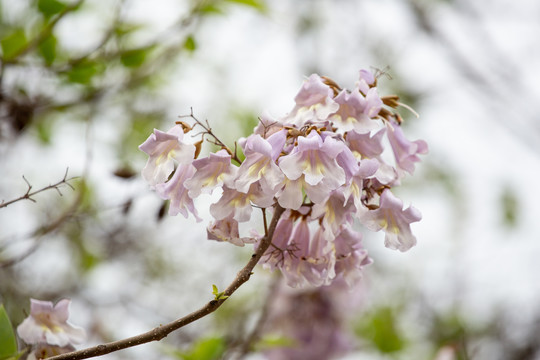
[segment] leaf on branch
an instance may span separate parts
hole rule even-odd
[[[215,300],[223,300],[229,297],[230,296],[224,295],[224,292],[219,292],[217,286],[213,284],[212,286],[213,290],[212,293],[215,297]]]
[[[191,35],[189,35],[186,39],[184,43],[183,48],[188,51],[191,52],[195,51],[197,47],[197,44],[193,36]]]
[[[138,67],[142,65],[146,60],[148,55],[154,47],[150,46],[151,47],[144,47],[135,49],[131,49],[126,51],[121,54],[120,59],[121,63],[126,67]]]
[[[25,33],[23,29],[16,29],[15,31],[5,37],[0,41],[0,45],[2,49],[3,55],[3,59],[4,61],[8,60],[12,60],[19,52],[19,51],[25,47],[27,43],[27,39]]]
[[[16,337],[11,323],[3,305],[3,303],[0,307],[0,359],[5,359],[12,358],[16,357],[17,351],[17,346]]]
[[[56,37],[52,34],[51,34],[41,42],[38,47],[40,54],[44,60],[46,65],[50,67],[56,58],[57,42]]]
[[[67,5],[57,0],[38,0],[38,11],[42,13],[46,18],[49,18],[56,14],[57,14],[63,11],[67,6]]]

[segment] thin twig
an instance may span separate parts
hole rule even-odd
[[[246,265],[240,270],[235,278],[222,294],[227,297],[219,300],[212,300],[199,309],[183,317],[165,325],[161,325],[143,334],[81,350],[48,358],[50,360],[74,360],[90,358],[107,354],[112,352],[154,341],[158,341],[164,338],[172,332],[197,320],[215,311],[243,284],[248,281],[256,264],[258,263],[264,253],[270,245],[272,237],[278,221],[284,211],[282,207],[276,204],[274,209],[274,213],[269,227],[269,231],[268,235],[262,238],[259,246]]]
[[[235,142],[235,148],[234,152],[222,141],[214,134],[209,124],[208,120],[205,121],[206,125],[196,117],[195,117],[193,112],[193,108],[190,108],[190,115],[182,115],[178,118],[192,118],[196,123],[194,127],[198,125],[203,128],[203,131],[199,133],[199,134],[212,136],[213,140],[206,140],[213,144],[219,146],[223,149],[227,151],[227,153],[232,157],[230,158],[240,164],[243,162],[237,157],[237,146]]]
[[[69,168],[66,168],[66,171],[62,180],[54,184],[51,184],[45,187],[35,191],[31,193],[32,186],[26,178],[22,176],[28,187],[26,193],[15,199],[6,202],[2,201],[0,204],[0,208],[7,207],[9,205],[22,200],[29,200],[33,202],[37,201],[31,197],[37,194],[50,189],[56,189],[60,196],[63,196],[59,188],[60,186],[64,184],[68,186],[73,190],[74,190],[73,186],[68,182],[78,177],[67,178]]]

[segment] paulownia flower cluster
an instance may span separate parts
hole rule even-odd
[[[194,127],[181,120],[167,132],[155,130],[139,148],[150,156],[141,174],[161,198],[170,200],[169,214],[188,217],[189,213],[201,222],[194,201],[199,195],[220,189],[220,199],[209,207],[214,220],[208,225],[208,238],[241,246],[253,242],[256,247],[263,236],[254,231],[243,237],[239,234],[239,223],[250,221],[255,207],[271,212],[277,205],[285,209],[274,232],[271,245],[261,260],[267,268],[280,270],[290,286],[327,285],[337,278],[343,278],[350,286],[360,277],[362,267],[371,261],[361,243],[361,233],[355,229],[355,221],[374,231],[384,230],[385,246],[404,252],[416,244],[409,225],[422,219],[420,212],[413,207],[403,208],[403,203],[392,191],[407,173],[412,174],[420,155],[428,152],[427,144],[423,140],[409,141],[400,127],[402,119],[394,110],[401,105],[397,96],[380,96],[377,89],[377,78],[368,70],[361,70],[354,90],[343,89],[329,78],[314,74],[307,78],[295,98],[295,105],[290,113],[281,118],[262,117],[251,135],[238,141],[245,156],[243,160],[221,142],[209,128],[192,116]],[[193,140],[200,135],[212,138],[222,148],[206,157],[199,157],[201,142]],[[203,132],[193,129],[203,127]]]

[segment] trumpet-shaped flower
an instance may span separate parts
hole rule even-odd
[[[188,163],[192,161],[195,153],[195,145],[182,142],[184,133],[181,126],[176,125],[166,133],[156,129],[154,131],[144,143],[138,148],[150,156],[142,172],[143,177],[151,186],[165,182],[174,169],[174,163],[175,159],[179,163]]]
[[[349,287],[355,285],[362,275],[362,267],[370,264],[372,261],[368,256],[367,250],[364,249],[361,242],[362,234],[354,231],[348,226],[343,226],[334,241],[336,262],[335,268],[336,276],[339,276],[343,278]]]
[[[421,220],[421,215],[419,211],[411,206],[403,211],[403,202],[398,198],[394,196],[390,190],[386,189],[380,195],[379,208],[375,210],[370,210],[362,214],[360,217],[361,222],[369,229],[373,231],[378,231],[382,229],[385,231],[385,246],[392,249],[396,249],[402,251],[406,251],[416,244],[416,237],[411,233],[410,224]]]
[[[426,142],[422,140],[410,141],[406,138],[400,126],[389,121],[388,126],[388,138],[396,159],[397,168],[413,174],[414,170],[414,163],[421,161],[417,154],[426,154],[428,151],[428,147]]]
[[[195,167],[196,171],[193,176],[185,181],[185,186],[189,191],[189,196],[194,199],[202,193],[211,193],[213,189],[224,184],[228,184],[236,175],[238,168],[231,164],[231,156],[225,150],[221,150],[215,153],[212,153],[207,157],[195,160],[192,164]]]
[[[329,115],[338,110],[339,106],[333,99],[334,95],[332,88],[326,84],[320,76],[313,73],[304,83],[301,89],[295,98],[296,105],[289,116],[294,124],[301,127],[307,123],[312,123],[318,121],[326,121]]]
[[[174,216],[180,213],[186,218],[188,217],[188,211],[192,213],[198,222],[202,221],[194,205],[193,200],[188,194],[188,190],[185,186],[185,182],[195,174],[196,168],[191,164],[180,164],[177,168],[172,178],[168,182],[156,185],[156,192],[162,199],[166,200],[170,199],[169,214],[170,215]]]
[[[239,233],[239,229],[238,222],[234,218],[231,217],[213,222],[208,226],[207,230],[208,240],[215,240],[221,242],[228,242],[233,244],[239,246],[243,247],[246,243],[254,243],[256,238],[244,237],[240,238]]]
[[[359,90],[355,89],[354,91],[350,92],[346,90],[342,90],[334,100],[339,104],[339,109],[332,115],[329,118],[338,129],[343,132],[354,130],[360,133],[368,133],[372,130],[380,128],[381,124],[374,118],[379,112],[382,106],[382,101],[377,92],[376,88],[371,88],[367,93],[366,98],[361,94]]]
[[[302,136],[298,138],[298,144],[291,153],[280,158],[279,166],[287,178],[291,180],[297,180],[303,173],[306,183],[312,185],[316,185],[324,180],[329,190],[333,190],[345,183],[345,171],[337,163],[336,158],[344,149],[344,144],[328,136],[323,141],[320,135],[316,131],[312,131],[307,137]]]
[[[371,88],[375,85],[376,79],[372,72],[371,72],[367,70],[363,69],[359,71],[359,79],[356,84],[358,88],[363,94],[367,94],[370,89]]]
[[[259,183],[253,183],[250,187],[248,192],[244,193],[224,186],[222,196],[218,202],[210,206],[210,212],[215,219],[220,220],[230,217],[234,218],[237,222],[244,222],[250,219],[252,211],[251,203],[264,208],[270,207],[274,202],[274,198],[273,194],[264,191]]]
[[[31,299],[30,316],[25,319],[17,328],[17,332],[20,338],[27,344],[46,344],[61,347],[65,347],[74,344],[78,344],[84,341],[85,337],[85,331],[81,328],[74,326],[67,321],[69,317],[69,308],[70,300],[66,299],[61,300],[55,305],[51,302]]]
[[[252,184],[259,181],[266,192],[273,192],[277,185],[281,183],[283,179],[283,174],[275,162],[285,144],[287,132],[283,130],[273,134],[267,139],[262,138],[259,134],[250,135],[245,142],[244,147],[245,159],[239,168],[235,183],[236,189],[241,192],[247,193]]]

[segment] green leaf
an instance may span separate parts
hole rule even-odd
[[[63,3],[57,0],[38,0],[38,10],[47,18],[52,16],[63,11],[66,7],[66,4]]]
[[[374,313],[367,317],[363,323],[356,328],[356,333],[360,336],[371,341],[374,346],[382,353],[391,353],[401,351],[405,346],[405,341],[400,332],[396,324],[397,320],[393,309],[389,307],[382,307],[375,310]]]
[[[18,29],[12,33],[3,38],[0,42],[3,54],[3,60],[10,60],[17,56],[20,50],[26,46],[27,42],[26,36],[24,30]]]
[[[193,36],[191,35],[189,35],[186,39],[183,46],[186,51],[192,52],[196,50],[197,46],[196,42]]]
[[[65,73],[69,82],[83,84],[89,84],[94,76],[102,70],[102,64],[94,61],[85,61],[78,63]]]
[[[4,359],[16,356],[17,352],[17,346],[16,337],[13,328],[5,310],[3,303],[0,307],[0,359]]]
[[[216,296],[218,295],[218,289],[216,285],[214,283],[212,286],[213,289],[212,294]]]
[[[45,62],[46,65],[49,66],[53,63],[56,57],[56,51],[57,41],[56,37],[52,34],[39,44],[39,52],[43,58]]]
[[[198,340],[189,351],[185,352],[178,352],[177,354],[178,358],[185,360],[217,360],[221,358],[224,353],[226,349],[226,345],[224,340],[220,338],[214,337],[209,337]]]
[[[128,50],[122,53],[120,59],[122,64],[126,67],[138,67],[142,65],[145,61],[149,53],[153,47],[146,47],[142,48]]]
[[[224,0],[227,2],[233,3],[246,6],[251,7],[257,10],[262,13],[266,12],[267,8],[265,2],[260,0]]]
[[[276,335],[269,335],[262,338],[255,344],[255,348],[257,351],[261,351],[276,348],[291,347],[298,346],[294,339]]]

